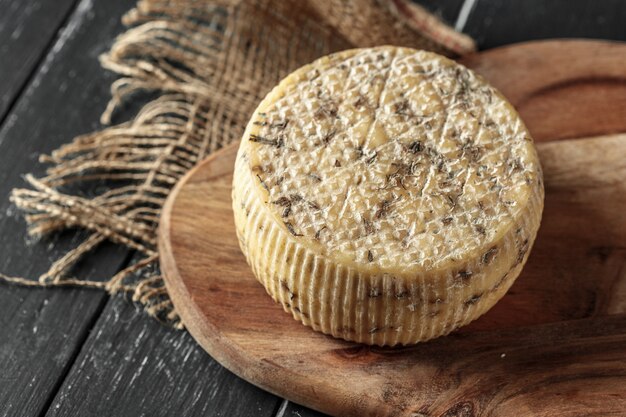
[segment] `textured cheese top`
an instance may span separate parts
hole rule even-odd
[[[497,91],[465,67],[433,53],[393,47],[382,47],[337,54],[321,59],[289,76],[268,96],[252,119],[243,140],[248,142],[244,157],[258,184],[258,189],[271,212],[293,237],[314,250],[344,264],[384,271],[406,271],[438,268],[468,257],[488,256],[490,246],[515,225],[532,191],[541,181],[540,167],[528,132],[515,111]]]

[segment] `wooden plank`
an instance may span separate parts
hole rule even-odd
[[[292,402],[285,401],[285,402],[281,407],[275,417],[324,417],[328,415]]]
[[[477,0],[469,16],[464,32],[475,38],[480,49],[486,49],[517,42],[550,38],[594,38],[626,41],[626,26],[623,21],[626,14],[626,2],[619,0],[590,1],[584,0],[553,0],[549,1],[539,0],[513,1],[491,0]]]
[[[38,289],[22,288],[8,288],[3,285],[0,289],[0,313],[1,317],[0,350],[0,415],[39,416],[46,409],[51,395],[55,392],[60,380],[67,371],[87,333],[94,316],[98,314],[104,299],[103,294],[78,290],[47,291]]]
[[[0,68],[0,120],[2,120],[6,112],[40,61],[41,57],[48,49],[54,36],[70,12],[77,0],[22,0],[18,1],[6,0],[0,0],[0,54],[2,61]]]
[[[113,3],[83,1],[53,50],[53,54],[45,60],[42,69],[8,118],[0,137],[0,162],[5,168],[0,174],[0,190],[6,197],[12,187],[23,184],[20,177],[23,173],[39,169],[36,160],[39,152],[49,152],[73,136],[99,127],[97,120],[109,95],[109,86],[116,76],[102,71],[95,57],[106,50],[116,35],[123,30],[119,22],[120,16],[134,5],[134,0]],[[131,405],[159,410],[166,408],[186,410],[184,414],[221,415],[225,409],[228,415],[273,415],[279,400],[238,378],[212,360],[186,333],[164,328],[127,302],[116,298],[105,310],[118,318],[120,309],[124,311],[123,320],[128,326],[123,328],[108,315],[94,332],[100,339],[85,348],[84,358],[101,357],[101,343],[125,355],[116,357],[126,366],[117,370],[127,377],[124,381],[135,379],[133,395],[118,398],[115,403],[126,407],[127,415],[137,415]],[[3,285],[0,294],[0,316],[4,321],[0,341],[0,415],[40,415],[47,410],[107,299],[102,292],[75,289],[37,290]],[[1,271],[14,275],[37,276],[57,257],[80,240],[69,233],[23,249],[25,224],[4,199],[0,204],[0,212],[9,214],[0,218],[0,244],[10,249],[1,260]],[[81,404],[101,409],[108,415],[112,406],[91,383],[72,384],[73,380],[83,378],[96,381],[102,370],[76,367],[57,400],[75,397],[70,406],[54,402],[51,412],[61,413]],[[94,262],[75,272],[82,276],[104,276],[123,266],[127,251],[109,246],[92,258]],[[156,348],[133,352],[121,350],[113,335],[114,331],[125,331],[123,338],[133,347],[144,335],[148,344],[162,348],[155,353]],[[172,394],[175,398],[165,397],[163,391],[151,391],[156,387],[172,387],[168,382],[173,376],[181,382]],[[132,392],[122,383],[111,396]],[[99,382],[108,387],[110,375],[105,375]],[[98,394],[87,402],[81,400],[89,393]],[[126,360],[132,354],[141,355],[139,361]],[[159,363],[175,364],[163,371]],[[149,358],[147,366],[142,366],[143,358]],[[78,391],[66,392],[72,387],[80,387]],[[195,371],[199,378],[189,378]],[[141,373],[147,368],[156,372]],[[135,404],[137,397],[144,400]]]
[[[44,272],[51,263],[79,241],[81,237],[69,232],[35,244],[27,237],[24,221],[7,200],[12,187],[25,185],[20,176],[31,171],[41,172],[42,168],[36,161],[39,153],[49,152],[75,135],[98,127],[98,118],[109,97],[109,85],[116,76],[102,71],[95,57],[106,50],[122,26],[119,22],[121,15],[133,5],[134,0],[100,2],[82,1],[43,62],[40,69],[8,115],[0,133],[0,249],[0,271],[9,275],[35,277]],[[44,412],[107,299],[104,293],[91,290],[69,289],[39,290],[0,284],[0,370],[0,415],[39,416]],[[108,245],[77,269],[76,275],[94,278],[115,272],[126,260],[127,250]]]
[[[167,328],[139,311],[125,300],[115,296],[109,301],[57,396],[52,404],[46,416],[110,415],[125,417],[162,415],[181,416],[272,416],[280,403],[279,399],[243,381],[214,361],[191,337],[188,332]]]
[[[224,395],[225,397],[225,394],[220,394],[212,401],[214,401],[211,406],[215,414],[218,410],[222,403],[219,402],[220,395]],[[14,414],[16,410],[20,410],[20,414],[28,415],[22,412],[23,410],[21,407],[20,409],[18,404],[18,408],[14,408],[8,409],[14,411],[12,412],[6,412],[6,413],[0,408],[0,414]],[[33,325],[34,324],[24,323],[22,327],[21,326],[20,331],[30,330],[32,331],[34,327],[32,327]],[[236,396],[231,396],[230,400],[228,401],[226,405],[230,405],[232,407],[232,403],[236,403],[236,402],[241,399]],[[149,397],[155,404],[161,404],[161,402],[157,400],[158,396],[157,394],[154,394]],[[26,261],[32,261],[33,257],[28,253],[27,253],[22,257]],[[82,314],[82,311],[68,311],[64,314],[69,314],[78,315]],[[92,125],[83,130],[88,130],[95,126],[95,122],[96,118],[94,118],[88,123],[92,123]],[[239,412],[238,416],[239,415],[245,415],[243,409],[240,410],[235,412],[234,411],[231,415],[237,415]],[[9,385],[9,383],[4,382],[3,383],[1,378],[4,378],[4,373],[0,378],[0,384],[2,384],[3,389],[5,385]],[[126,336],[126,338],[131,338],[132,340],[132,335],[136,334],[129,331]],[[103,72],[101,70],[97,69],[93,72],[93,76],[97,76],[99,72]],[[94,388],[89,386],[89,384],[85,384],[87,385],[83,388],[86,390],[82,392],[85,392],[88,390]],[[31,296],[29,295],[33,292],[28,290],[22,290],[25,291],[23,295]],[[199,392],[191,388],[190,388],[185,391],[185,393],[195,392]],[[0,339],[0,348],[4,349],[4,340]],[[46,306],[47,309],[49,305],[56,303],[57,301],[50,299],[48,306]],[[161,377],[156,379],[154,380],[156,381],[163,381],[168,379],[166,378]],[[185,400],[186,396],[186,394],[181,394],[181,396],[180,401],[181,401]],[[62,138],[60,137],[61,135],[55,139],[63,140],[67,140],[67,136]],[[41,250],[40,254],[45,257],[47,253],[48,252],[42,251]],[[16,314],[14,313],[9,312],[9,315],[7,315],[3,314],[3,317],[11,317],[11,314]],[[31,150],[31,152],[35,152],[37,150],[37,146],[34,146]],[[75,395],[74,400],[75,401],[79,401],[80,397]],[[31,307],[25,305],[24,307],[24,311],[31,311],[26,309]],[[102,83],[104,88],[105,86],[108,90],[108,83]],[[3,363],[0,363],[0,369],[4,370]],[[5,305],[4,301],[0,299],[0,305]],[[271,407],[266,405],[258,405],[264,407],[271,409]],[[198,406],[198,408],[193,408],[193,410],[200,410],[202,406]],[[296,413],[303,413],[302,411],[298,411],[296,410],[294,415],[299,415]],[[169,360],[172,358],[169,359],[164,356],[162,358],[164,361]],[[84,384],[89,379],[81,379],[81,380]],[[37,332],[41,332],[41,326],[37,326],[38,329]],[[98,370],[99,369],[93,369],[91,370],[97,374]],[[10,271],[10,269],[6,268],[0,270],[4,271]],[[153,382],[154,385],[157,385],[163,382]],[[76,290],[77,293],[82,294],[85,292]],[[50,146],[55,146],[59,142],[55,142]],[[71,304],[77,301],[67,302],[69,303],[67,304],[71,306]],[[241,391],[239,390],[235,390],[235,393],[241,393]],[[125,400],[130,401],[133,399],[129,397]],[[95,63],[95,61],[91,55],[90,59]],[[137,311],[136,315],[141,315],[142,313]],[[93,350],[97,350],[97,346],[93,346]],[[104,408],[104,405],[102,409],[103,410],[109,410],[109,408]],[[109,35],[108,34],[110,40],[114,37],[110,35]],[[24,370],[18,370],[14,372],[21,372]],[[87,408],[83,408],[83,410],[92,410]],[[18,271],[18,269],[17,265],[14,270]],[[15,383],[13,379],[10,383],[11,384]],[[187,367],[183,367],[183,369],[190,369]],[[65,386],[64,384],[64,390],[67,388],[66,384]],[[183,350],[188,351],[181,347],[181,351]],[[46,299],[49,297],[44,297],[41,299]],[[55,401],[55,406],[59,403]],[[253,408],[248,408],[248,410],[251,410],[255,408]],[[49,314],[50,313],[46,313],[46,318]],[[148,401],[149,400],[144,400],[144,406],[146,401]],[[224,413],[224,415],[229,415],[229,414],[228,413]],[[40,371],[39,373],[35,373],[35,375],[39,375]],[[144,317],[145,320],[151,320],[149,319],[148,319]],[[15,311],[15,307],[14,309],[9,311]],[[104,338],[99,340],[104,341]],[[183,346],[182,341],[180,346]],[[58,401],[62,398],[57,398]],[[28,170],[25,170],[21,172],[25,172]],[[1,228],[0,230],[4,230],[4,228]],[[42,264],[40,265],[42,265],[46,262],[42,262]],[[109,309],[108,305],[107,307],[107,311]],[[33,368],[38,368],[35,366],[33,366]],[[215,371],[215,373],[220,373],[217,371]],[[215,381],[214,381],[214,383],[220,383]],[[104,398],[103,397],[102,402],[104,402]],[[0,403],[0,407],[2,406],[2,403]],[[61,113],[62,112],[57,112],[57,114]],[[63,316],[66,317],[72,317],[70,316]],[[48,369],[46,368],[39,368],[42,369]],[[32,158],[28,160],[32,161]],[[0,212],[4,212],[4,209]],[[15,273],[21,273],[19,271]],[[62,314],[57,315],[60,317],[61,315]],[[77,375],[73,373],[72,373],[72,375]],[[135,392],[135,395],[137,395],[137,392]],[[0,402],[2,399],[4,398],[0,398]],[[286,410],[290,410],[288,407]],[[195,411],[192,411],[192,413],[195,413]],[[192,400],[187,399],[187,400],[192,401]],[[106,3],[104,2],[99,2],[102,3]],[[3,149],[1,148],[0,148],[1,151]],[[62,392],[66,392],[67,391],[62,391]],[[100,6],[102,5],[98,5],[98,7]],[[28,291],[28,295],[26,292]],[[87,328],[89,327],[87,324]],[[3,330],[5,329],[3,326]],[[10,332],[6,332],[9,333],[10,336]],[[43,339],[41,340],[45,340],[47,339]],[[241,383],[242,385],[245,383]],[[199,394],[197,395],[201,395],[203,394]],[[200,411],[196,412],[200,413]],[[156,410],[160,410],[160,407],[159,409]],[[99,17],[102,18],[102,16]],[[2,162],[4,162],[3,159]],[[46,311],[45,308],[44,311]],[[99,108],[98,111],[100,110]],[[15,315],[18,316],[20,315]],[[186,341],[185,344],[187,343]],[[50,411],[53,412],[55,411]],[[284,414],[287,415],[289,414]],[[304,415],[306,414],[301,414]]]
[[[453,26],[455,23],[464,0],[417,0],[416,2],[437,16],[448,24]]]

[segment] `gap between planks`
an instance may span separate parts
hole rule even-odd
[[[51,144],[60,145],[82,130],[92,129],[87,122],[79,124],[68,123],[69,128],[56,129],[54,122],[50,123],[52,133],[43,127],[46,122],[41,121],[32,123],[33,119],[43,117],[34,110],[43,106],[41,97],[51,91],[55,91],[55,98],[46,100],[46,105],[56,106],[63,101],[63,96],[58,90],[55,81],[69,79],[61,73],[74,69],[71,64],[64,63],[68,55],[75,56],[77,41],[76,31],[84,28],[95,18],[89,14],[93,7],[92,0],[73,0],[54,23],[50,34],[41,41],[41,50],[37,49],[34,60],[24,68],[27,75],[19,83],[15,91],[11,96],[5,111],[0,114],[0,142],[8,142],[3,144],[5,149],[17,142],[18,146],[12,147],[18,162],[13,165],[21,168],[18,172],[26,172],[34,168],[27,161],[33,159],[33,152],[42,153],[39,143],[46,143],[48,133],[54,138],[44,146],[43,152],[48,152]],[[80,324],[75,327],[80,330],[67,336],[65,328],[49,329],[55,332],[59,331],[64,339],[65,356],[54,350],[59,338],[45,341],[53,346],[36,350],[50,363],[53,357],[57,364],[53,369],[42,368],[32,371],[49,373],[42,390],[32,390],[33,383],[19,395],[23,398],[29,396],[36,401],[30,401],[32,410],[20,410],[24,415],[41,416],[46,414],[80,353],[92,329],[98,320],[109,298],[105,293],[95,296],[87,291],[84,296],[76,296],[74,300],[82,300],[75,311],[88,312],[85,316],[68,316],[64,320]],[[99,268],[105,268],[107,274],[124,268],[128,263],[132,253],[127,250],[115,252],[108,249],[99,252],[95,260]],[[12,255],[16,257],[35,252],[31,250],[21,251],[19,238],[15,245],[4,251],[5,259],[9,264]],[[37,258],[15,263],[20,267],[28,264],[40,266],[51,261],[47,256]],[[49,300],[60,300],[59,294],[35,295],[38,290],[32,290],[28,298],[39,297],[44,299],[43,309]],[[53,317],[63,311],[58,308],[69,303],[56,303],[52,301],[53,309],[40,314]],[[26,362],[23,355],[11,359],[18,363],[16,368],[33,366],[37,369],[37,363]],[[5,234],[17,226],[25,229],[23,224],[5,220],[2,224]],[[17,176],[6,174],[12,179],[4,185],[7,193],[11,187],[21,185]],[[78,51],[85,57],[78,64],[89,59],[98,67],[97,60],[87,54],[94,41],[83,51]],[[20,392],[25,388],[17,384],[20,380],[16,377],[12,387],[6,386],[7,390]],[[76,272],[95,272],[89,261],[85,263]],[[68,108],[79,101],[80,94],[66,94],[72,97],[68,103]],[[59,250],[48,251],[54,256],[67,247],[65,238],[61,244]],[[108,101],[109,76],[97,78],[106,82],[107,94],[104,104]],[[64,112],[44,111],[43,119]],[[17,334],[17,339],[31,337],[27,328],[23,333]],[[19,409],[21,397],[11,402]],[[18,293],[18,289],[9,288],[7,295]],[[3,159],[12,157],[10,152],[3,155]],[[87,119],[98,121],[97,117],[87,116]],[[56,135],[54,130],[63,132],[63,136]],[[20,149],[27,149],[23,154],[15,151]],[[23,236],[21,230],[13,238]],[[36,24],[32,26],[29,30],[37,30]],[[59,241],[53,238],[48,244]],[[33,334],[37,331],[36,325],[32,330]],[[80,308],[85,306],[90,303],[90,308]],[[103,21],[102,28],[107,21],[99,17]],[[11,410],[11,403],[5,405]],[[125,12],[131,7],[130,2]],[[105,96],[100,95],[100,102]],[[7,211],[7,216],[14,216]],[[73,236],[80,238],[80,233]],[[71,239],[73,244],[78,239]],[[91,100],[99,102],[96,97]],[[24,141],[31,136],[30,141]]]
[[[8,117],[13,111],[20,98],[26,90],[32,83],[36,75],[42,70],[44,63],[52,50],[62,38],[60,35],[66,27],[76,12],[79,4],[83,0],[73,0],[73,3],[54,30],[44,47],[39,54],[32,66],[29,72],[10,99],[3,113],[0,114],[0,128],[2,128]]]
[[[474,9],[478,0],[464,0],[458,16],[455,22],[454,29],[459,32],[463,32],[468,20],[469,16]]]
[[[96,324],[110,298],[109,295],[101,299],[93,315],[90,319],[82,334],[80,334],[78,343],[70,358],[67,362],[65,368],[51,389],[42,407],[39,417],[45,417],[49,410],[57,395],[84,346],[86,341]]]

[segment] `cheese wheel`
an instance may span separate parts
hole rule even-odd
[[[517,113],[500,93],[467,68],[437,54],[405,48],[387,46],[349,50],[324,57],[289,74],[258,106],[242,138],[234,170],[233,207],[239,243],[254,273],[272,297],[298,320],[318,331],[351,341],[380,345],[410,344],[441,336],[477,318],[501,298],[519,274],[537,234],[543,206],[542,172],[530,134]]]

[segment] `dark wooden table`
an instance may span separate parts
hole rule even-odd
[[[184,416],[316,416],[320,414],[267,393],[238,378],[218,364],[196,345],[188,333],[169,329],[143,314],[140,309],[121,297],[110,297],[99,291],[84,289],[32,289],[0,284],[0,416]],[[0,271],[10,275],[35,277],[44,272],[49,264],[77,241],[77,234],[67,233],[34,243],[27,238],[25,223],[7,199],[11,188],[24,185],[23,173],[43,171],[37,162],[39,153],[47,153],[76,135],[98,129],[98,119],[109,97],[109,86],[116,76],[99,68],[97,56],[108,49],[116,35],[123,32],[120,17],[135,4],[135,0],[0,0]],[[482,49],[526,40],[559,37],[586,37],[626,41],[626,0],[421,0],[423,4],[454,26],[474,37]],[[128,251],[111,245],[103,248],[75,271],[79,277],[103,276],[123,268],[133,257]],[[132,113],[132,103],[127,113],[118,116],[118,122]]]

